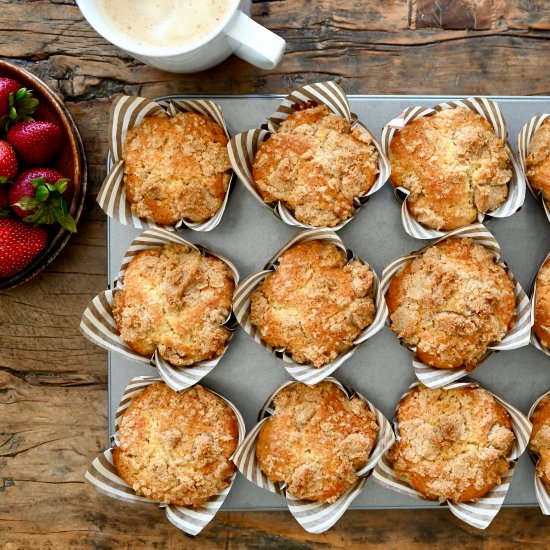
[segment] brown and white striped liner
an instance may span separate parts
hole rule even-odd
[[[526,160],[528,155],[530,143],[533,136],[543,123],[549,119],[550,119],[550,114],[538,114],[530,119],[522,128],[518,136],[517,142],[519,157],[519,161],[523,170],[526,183],[533,195],[542,206],[549,222],[550,222],[550,209],[548,204],[543,200],[541,192],[532,188],[526,175],[527,173]]]
[[[461,503],[446,502],[447,506],[454,515],[466,523],[479,529],[485,529],[492,521],[502,506],[511,482],[516,461],[526,449],[529,441],[532,426],[528,419],[517,409],[495,395],[491,394],[507,411],[511,417],[512,427],[516,440],[510,457],[512,461],[509,472],[503,478],[501,484],[497,485],[482,497],[473,501]],[[373,473],[374,480],[381,485],[393,491],[423,500],[427,500],[422,493],[412,488],[407,482],[398,478],[393,468],[386,452],[378,462]],[[468,386],[483,387],[472,379],[467,379],[446,385],[443,389],[450,389]],[[415,381],[401,398],[400,403],[420,383]],[[399,440],[399,428],[396,421],[394,421],[396,439]]]
[[[534,477],[534,485],[536,497],[543,515],[550,515],[550,491],[538,476],[535,468]],[[550,394],[550,392],[547,392],[539,397],[529,410],[528,417],[530,421],[536,408],[541,401]],[[529,453],[532,460],[536,467],[540,458],[529,449]]]
[[[537,272],[533,281],[531,297],[531,309],[533,321],[534,323],[535,313],[536,298],[537,286],[536,282],[538,275],[544,264],[544,263],[550,259],[550,251],[545,258],[541,266]],[[542,343],[536,334],[532,327],[530,339],[530,343],[537,349],[550,356],[550,349],[542,344]]]
[[[220,356],[210,360],[201,361],[187,367],[178,367],[171,364],[161,357],[157,350],[151,358],[139,354],[130,348],[125,342],[120,339],[118,330],[112,314],[112,303],[114,295],[117,291],[123,288],[125,271],[128,265],[138,252],[148,249],[159,248],[168,243],[186,244],[203,254],[211,255],[220,259],[226,263],[232,272],[236,286],[239,281],[239,274],[235,266],[228,260],[219,254],[199,245],[195,245],[184,240],[173,232],[160,228],[154,228],[142,232],[131,244],[124,257],[113,289],[107,290],[101,293],[93,299],[84,312],[80,324],[80,329],[84,336],[96,344],[112,352],[118,353],[130,359],[155,366],[162,378],[168,386],[177,391],[185,389],[200,381],[203,377],[215,368],[227,350],[230,342],[229,340]],[[231,331],[231,338],[236,325],[231,312],[222,325]]]
[[[114,101],[111,108],[109,127],[109,148],[108,173],[102,184],[96,201],[107,215],[125,225],[133,226],[139,229],[144,228],[163,227],[172,231],[183,226],[196,231],[207,232],[215,228],[220,222],[227,204],[231,190],[235,183],[237,177],[233,173],[222,205],[213,217],[206,221],[199,223],[181,220],[174,226],[164,226],[133,214],[127,200],[125,186],[123,181],[124,171],[123,148],[128,130],[142,122],[145,117],[165,112],[171,117],[180,112],[194,112],[211,118],[222,127],[229,141],[230,137],[220,106],[212,101],[206,100],[164,100],[156,102],[145,98],[132,96],[121,96]]]
[[[380,288],[380,283],[377,275],[374,270],[370,268],[374,275],[373,296],[376,312],[373,322],[361,332],[355,340],[352,348],[332,362],[319,368],[294,362],[284,349],[276,349],[266,344],[261,338],[257,330],[250,322],[250,304],[252,295],[256,289],[266,277],[277,269],[279,257],[288,249],[296,244],[313,240],[322,240],[330,242],[345,252],[349,260],[358,259],[368,267],[370,267],[367,262],[354,256],[345,246],[337,234],[329,229],[312,229],[299,232],[287,242],[268,262],[262,271],[253,274],[246,278],[235,290],[233,302],[233,311],[240,326],[258,343],[273,353],[277,357],[283,360],[285,368],[290,375],[297,380],[310,385],[321,381],[331,374],[338,368],[356,351],[359,346],[379,331],[383,326],[387,317],[387,306]]]
[[[377,441],[366,465],[356,473],[360,478],[333,503],[329,504],[322,502],[304,500],[297,498],[286,492],[285,484],[280,482],[272,482],[261,470],[256,459],[256,442],[261,426],[274,412],[273,400],[278,393],[288,386],[297,383],[292,381],[286,382],[271,395],[260,412],[260,421],[246,436],[244,440],[234,454],[233,461],[239,470],[249,481],[262,488],[285,497],[291,513],[304,529],[311,533],[322,533],[334,525],[347,509],[351,503],[361,492],[380,457],[389,449],[395,440],[391,424],[374,405],[363,396],[346,388],[334,378],[325,379],[335,384],[343,390],[350,399],[355,396],[365,402],[371,411],[375,414],[379,429]]]
[[[444,109],[463,107],[483,116],[492,126],[497,137],[507,143],[506,147],[510,156],[512,167],[512,178],[508,184],[509,194],[505,203],[495,210],[488,214],[478,214],[478,222],[483,222],[485,218],[502,218],[511,216],[524,204],[526,187],[524,175],[512,149],[507,142],[507,135],[506,124],[498,104],[491,100],[483,97],[472,97],[467,99],[440,103],[432,108],[420,107],[410,107],[386,124],[382,131],[381,140],[384,153],[388,156],[391,141],[394,135],[412,121],[425,116],[431,116]],[[444,236],[447,232],[434,230],[426,227],[416,220],[409,211],[407,204],[408,190],[402,187],[394,189],[394,196],[402,203],[401,210],[401,216],[404,229],[410,236],[420,239],[432,239]]]
[[[118,442],[118,429],[121,416],[131,403],[131,398],[142,391],[148,386],[161,381],[160,378],[141,376],[132,379],[124,392],[116,414],[115,427],[115,432],[111,438],[113,446],[96,457],[85,474],[85,481],[97,489],[114,498],[128,502],[148,502],[165,509],[166,518],[179,529],[191,535],[197,535],[213,518],[222,505],[230,490],[236,475],[236,470],[231,478],[230,485],[217,495],[212,497],[202,506],[197,508],[172,505],[166,505],[148,498],[137,495],[132,488],[119,476],[112,459],[112,451]],[[215,392],[213,392],[224,400],[234,412],[237,418],[239,431],[238,444],[242,444],[245,434],[245,425],[242,416],[238,410],[232,403]]]
[[[396,259],[385,268],[382,275],[381,288],[384,297],[387,292],[393,276],[408,263],[421,255],[429,247],[448,238],[470,238],[489,249],[495,257],[497,265],[504,267],[514,284],[514,292],[516,300],[516,318],[514,326],[507,333],[501,341],[489,347],[489,351],[484,360],[495,351],[510,350],[529,345],[532,323],[532,318],[530,301],[517,280],[500,257],[500,246],[494,237],[483,224],[476,224],[449,232],[443,237],[436,240],[428,246],[410,254]],[[412,363],[416,377],[425,385],[431,388],[442,387],[469,374],[466,369],[443,369],[430,367],[424,364],[413,355]],[[415,353],[415,347],[408,347]]]
[[[334,113],[350,122],[353,127],[357,127],[371,136],[373,144],[378,152],[378,175],[372,187],[366,195],[355,198],[355,214],[367,203],[369,197],[383,186],[389,178],[390,166],[379,142],[373,132],[363,123],[357,120],[356,114],[351,113],[348,99],[343,89],[333,81],[329,81],[305,86],[289,94],[282,102],[275,113],[271,115],[262,127],[244,132],[233,137],[228,144],[228,152],[231,163],[235,172],[244,185],[256,200],[262,205],[273,212],[276,216],[289,225],[304,228],[315,228],[297,220],[289,209],[282,202],[272,203],[266,202],[258,192],[252,177],[252,167],[257,150],[262,142],[266,141],[271,135],[277,131],[281,123],[291,114],[296,111],[296,106],[308,106],[313,102],[318,105],[324,104]],[[338,230],[351,221],[355,215],[331,229]]]

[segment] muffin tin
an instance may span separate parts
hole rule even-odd
[[[238,183],[220,225],[207,235],[183,230],[182,236],[193,243],[207,245],[234,262],[243,277],[260,269],[266,259],[295,233],[296,229],[285,224],[260,205],[242,185]],[[280,361],[239,329],[219,366],[204,379],[204,383],[234,403],[242,411],[248,430],[256,423],[258,412],[272,392],[290,378],[280,366]],[[390,329],[384,328],[359,350],[335,374],[339,381],[363,394],[388,418],[392,418],[396,404],[414,379],[408,349],[399,345]],[[399,206],[392,196],[391,186],[387,185],[372,197],[369,206],[337,233],[359,257],[367,258],[378,274],[393,260],[422,246],[419,241],[406,234],[402,226]],[[550,365],[548,357],[532,346],[494,354],[475,371],[475,380],[525,413],[536,399],[550,387]],[[550,247],[550,227],[542,208],[528,195],[522,209],[509,218],[492,220],[487,225],[502,247],[502,254],[511,269],[526,291]],[[422,104],[430,105],[459,98],[435,96],[349,96],[352,110],[378,137],[383,126],[407,107]],[[283,96],[249,96],[211,97],[223,108],[231,136],[256,126],[277,108]],[[223,506],[223,510],[286,510],[285,499],[255,486],[241,476],[237,476],[234,486]],[[514,144],[522,125],[536,114],[550,111],[550,97],[493,97],[499,104],[507,123],[510,143]],[[155,370],[115,354],[109,354],[109,421],[112,434],[116,408],[129,379],[139,375],[156,375]],[[364,490],[351,504],[350,509],[403,508],[437,508],[439,503],[417,500],[389,491],[369,479]],[[526,452],[519,460],[504,506],[537,506],[533,484],[533,466]],[[126,249],[141,230],[108,219],[109,282],[114,280]],[[189,97],[174,96],[178,99],[194,99]]]

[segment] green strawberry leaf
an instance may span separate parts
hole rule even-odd
[[[8,177],[4,176],[0,176],[0,185],[7,184],[7,183],[11,183],[11,181]]]
[[[32,197],[25,196],[20,199],[15,205],[25,211],[32,210],[37,207],[41,204],[39,201]]]
[[[61,178],[63,179],[59,179],[55,184],[55,187],[57,191],[61,194],[63,194],[67,189],[69,180],[66,178]]]
[[[31,181],[32,186],[36,189],[40,186],[46,184],[46,181],[43,175],[33,179]]]
[[[73,233],[77,233],[76,223],[73,217],[68,213],[64,214],[66,215],[58,215],[57,220],[63,228]]]
[[[15,93],[9,93],[8,100],[9,109],[8,113],[0,118],[0,126],[1,126],[8,130],[10,126],[16,122],[34,120],[31,116],[34,112],[39,103],[38,99],[32,97],[32,91],[25,88],[21,88]]]
[[[47,200],[50,196],[50,193],[48,189],[44,186],[40,186],[36,189],[36,193],[35,197],[38,201],[43,202]]]
[[[0,219],[6,218],[10,217],[11,213],[9,210],[1,209],[0,210]]]

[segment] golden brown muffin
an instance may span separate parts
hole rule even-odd
[[[121,478],[131,486],[137,494],[167,504],[198,507],[228,486],[235,467],[229,459],[238,445],[238,423],[235,413],[223,399],[199,385],[180,393],[171,390],[166,384],[160,382],[147,387],[142,393],[132,396],[132,402],[120,420],[118,447],[112,450],[113,463]]]
[[[537,464],[537,474],[546,486],[550,489],[550,396],[546,396],[538,404],[530,419],[533,426],[529,445],[531,452],[539,457]]]
[[[325,381],[311,387],[298,382],[283,389],[274,399],[275,412],[261,427],[256,444],[256,454],[259,466],[268,478],[275,482],[285,482],[289,493],[299,498],[309,500],[333,502],[357,480],[356,472],[365,466],[377,440],[379,428],[374,414],[363,401],[355,396],[350,400],[336,384]]]
[[[440,111],[432,116],[418,118],[396,133],[391,141],[389,155],[392,170],[390,179],[394,187],[403,187],[411,192],[407,202],[411,215],[418,221],[429,228],[446,231],[465,226],[476,221],[478,213],[491,212],[503,204],[508,196],[508,183],[512,176],[511,163],[505,142],[497,138],[492,127],[487,120],[465,108],[459,107]]]
[[[416,355],[424,364],[438,368],[465,368],[472,371],[485,357],[489,345],[500,342],[513,325],[515,317],[516,301],[514,295],[514,285],[504,268],[497,266],[492,252],[468,238],[456,238],[443,241],[430,247],[422,254],[407,264],[392,278],[386,296],[390,317],[390,328],[411,347],[416,347]]]
[[[535,300],[534,323],[533,328],[542,345],[550,348],[550,257],[543,265],[539,271],[536,281],[536,295]]]
[[[350,123],[329,111],[325,104],[292,113],[282,124],[277,132],[260,145],[255,157],[252,173],[255,184],[260,194],[266,202],[282,201],[298,221],[317,227],[337,225],[354,215],[354,197],[366,195],[376,180],[378,154],[369,135],[358,128],[352,129]]]
[[[192,112],[179,112],[175,116],[159,115],[147,117],[139,124],[128,131],[123,152],[124,166],[124,180],[127,198],[134,214],[160,224],[173,225],[182,219],[193,222],[204,222],[213,216],[222,205],[230,180],[230,165],[226,147],[228,140],[222,128],[210,118]]]
[[[450,500],[454,502],[464,502],[479,498],[499,483],[510,467],[510,456],[515,440],[510,417],[504,407],[498,403],[490,393],[481,388],[466,387],[453,389],[431,389],[420,385],[401,401],[397,409],[398,439],[388,453],[396,475],[429,499]]]
[[[196,250],[184,244],[167,244],[160,248],[145,250],[137,253],[126,269],[123,290],[116,291],[112,306],[112,312],[122,340],[141,355],[151,356],[157,347],[161,356],[172,364],[178,366],[191,365],[199,361],[211,359],[221,354],[232,332],[221,325],[229,315],[235,283],[229,267],[221,260],[212,256],[203,256]]]
[[[546,120],[533,135],[529,145],[528,154],[526,159],[527,177],[532,188],[536,191],[542,193],[542,198],[550,209],[550,120]]]
[[[256,326],[263,341],[276,348],[286,348],[286,352],[298,363],[307,363],[315,367],[320,367],[336,359],[338,355],[349,350],[353,346],[353,341],[374,319],[375,309],[373,299],[373,272],[357,259],[348,264],[344,252],[334,245],[323,241],[310,241],[295,245],[281,255],[276,271],[269,275],[253,293],[251,299],[251,323]]]

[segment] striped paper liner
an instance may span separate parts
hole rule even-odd
[[[534,484],[536,497],[543,515],[550,515],[550,489],[545,485],[537,474],[536,468],[535,470],[534,475]],[[536,408],[542,400],[550,394],[550,390],[539,397],[529,410],[528,415],[530,421]],[[536,467],[540,458],[539,456],[534,453],[530,448],[529,453],[532,460]]]
[[[384,153],[389,156],[390,144],[395,133],[402,129],[410,122],[419,118],[433,115],[442,110],[451,108],[464,107],[484,117],[492,126],[496,136],[504,141],[511,160],[512,177],[508,185],[509,193],[507,200],[497,209],[487,214],[478,214],[477,221],[481,223],[486,218],[502,218],[511,216],[524,204],[526,187],[523,172],[517,159],[507,140],[507,133],[505,121],[497,103],[484,97],[471,97],[466,99],[441,103],[432,108],[420,107],[410,107],[386,124],[382,131],[381,140]],[[407,204],[408,190],[402,187],[394,188],[394,195],[401,204],[401,216],[404,229],[410,236],[420,239],[431,239],[445,236],[448,232],[431,229],[418,222],[409,211]]]
[[[181,238],[171,231],[161,228],[154,228],[142,232],[131,244],[124,257],[113,289],[102,292],[93,299],[84,312],[80,324],[80,329],[84,336],[96,344],[112,352],[118,353],[127,358],[143,363],[147,363],[157,368],[160,375],[169,387],[177,391],[185,389],[195,384],[216,367],[227,350],[236,324],[231,312],[222,325],[231,331],[230,338],[221,354],[216,358],[197,362],[190,366],[182,367],[172,365],[160,356],[157,349],[152,357],[143,356],[130,348],[119,336],[119,332],[112,314],[112,305],[114,294],[124,286],[124,277],[126,268],[138,252],[149,249],[159,248],[168,243],[185,244],[205,255],[211,255],[224,261],[231,270],[236,286],[239,281],[239,274],[236,268],[229,260],[201,245],[195,245]]]
[[[347,249],[338,235],[330,229],[309,229],[296,234],[269,260],[263,270],[247,277],[235,290],[233,302],[233,311],[239,325],[258,343],[284,361],[285,368],[290,375],[297,380],[311,385],[319,382],[331,374],[345,362],[356,351],[359,346],[379,331],[383,326],[387,317],[387,307],[382,293],[378,276],[366,261],[356,257]],[[373,322],[362,331],[354,341],[351,349],[337,357],[336,360],[319,368],[297,363],[281,348],[274,348],[268,345],[261,339],[258,331],[250,322],[250,306],[252,294],[268,275],[276,270],[279,257],[287,250],[294,245],[313,240],[320,240],[327,241],[336,246],[345,252],[349,261],[356,260],[360,261],[372,270],[374,276],[373,297],[376,313]]]
[[[513,327],[509,330],[501,341],[489,347],[484,360],[495,351],[510,350],[529,345],[532,323],[532,318],[530,301],[520,284],[504,262],[500,258],[500,246],[494,237],[483,224],[479,223],[452,231],[422,249],[397,259],[390,263],[383,271],[381,285],[382,292],[385,297],[394,275],[409,262],[420,256],[431,246],[449,238],[470,238],[492,252],[498,265],[505,269],[514,284],[514,292],[516,300],[516,319]],[[425,385],[431,388],[442,387],[469,374],[465,368],[449,369],[434,368],[426,365],[413,355],[412,364],[416,377]],[[411,351],[416,352],[415,347],[407,346]]]
[[[266,141],[271,135],[277,131],[281,123],[298,108],[306,107],[312,103],[326,105],[330,111],[351,123],[353,128],[358,128],[371,136],[372,142],[378,153],[378,175],[373,185],[366,195],[357,197],[354,201],[355,211],[354,216],[330,229],[339,230],[352,220],[355,215],[368,201],[369,197],[383,186],[389,177],[390,171],[390,166],[379,142],[371,130],[363,123],[357,120],[356,114],[351,113],[348,99],[343,89],[333,81],[329,81],[305,86],[289,94],[282,102],[275,113],[270,116],[262,127],[244,132],[233,137],[228,144],[228,154],[235,173],[255,199],[262,205],[273,212],[276,216],[289,225],[304,228],[316,228],[298,221],[291,212],[282,202],[272,203],[266,202],[258,192],[254,183],[252,175],[252,167],[257,150],[262,142]]]
[[[537,286],[537,278],[540,271],[546,262],[546,261],[550,260],[550,251],[545,258],[536,274],[532,284],[531,303],[531,309],[533,321],[534,323],[535,315],[536,298]],[[550,356],[550,349],[542,343],[536,334],[533,327],[531,333],[530,339],[530,343],[537,349]]]
[[[113,446],[96,457],[85,474],[85,481],[97,489],[111,497],[128,502],[147,502],[165,509],[166,518],[179,529],[191,535],[197,535],[213,518],[222,505],[232,486],[236,475],[236,470],[232,475],[229,486],[217,495],[213,496],[202,507],[188,507],[164,504],[159,502],[136,494],[130,485],[125,482],[119,475],[113,463],[112,454],[113,448],[117,446],[119,421],[122,415],[131,403],[132,397],[144,390],[147,386],[160,382],[160,378],[140,376],[132,379],[125,390],[116,414],[115,432],[111,438]],[[235,414],[238,422],[239,431],[238,444],[242,443],[246,431],[244,421],[238,409],[229,401],[217,393],[213,392],[225,401]]]
[[[205,232],[213,230],[220,222],[227,204],[229,196],[236,180],[235,174],[232,172],[227,191],[222,205],[213,217],[204,222],[191,222],[182,219],[174,226],[157,225],[154,221],[139,217],[133,213],[127,200],[125,186],[123,181],[124,173],[123,147],[128,130],[142,122],[145,117],[165,113],[172,117],[179,112],[194,112],[209,117],[222,127],[228,140],[230,136],[220,107],[212,101],[206,100],[165,100],[156,102],[142,97],[120,96],[112,104],[109,123],[109,148],[108,173],[98,194],[97,201],[104,212],[110,217],[125,225],[133,226],[139,229],[161,227],[171,230],[184,227],[197,231]]]
[[[497,485],[481,498],[462,503],[445,502],[448,507],[454,515],[466,523],[479,529],[485,529],[492,521],[502,506],[510,485],[514,471],[515,463],[527,448],[532,427],[528,419],[520,411],[497,396],[491,393],[498,403],[506,409],[510,416],[512,423],[512,429],[516,437],[515,443],[510,456],[511,463],[509,472],[503,477],[501,484]],[[406,481],[399,479],[393,469],[387,451],[378,462],[373,473],[373,477],[377,483],[393,491],[423,500],[428,500],[424,495],[410,486]],[[444,389],[451,389],[469,386],[483,388],[480,384],[470,378],[459,382],[454,382],[445,386]],[[421,384],[415,381],[402,396],[400,402],[416,387]],[[399,434],[397,421],[393,420],[396,431],[396,438],[399,439]]]
[[[305,530],[311,533],[322,533],[334,525],[347,509],[351,503],[361,492],[380,457],[389,449],[395,440],[391,424],[374,405],[363,396],[352,390],[346,388],[339,382],[332,377],[325,380],[337,385],[350,399],[355,396],[363,401],[375,415],[379,428],[378,438],[367,463],[357,474],[360,478],[334,502],[330,504],[324,502],[303,500],[288,493],[283,482],[274,482],[268,479],[259,466],[256,459],[256,442],[261,426],[274,412],[274,406],[273,401],[277,394],[285,388],[298,382],[289,381],[280,386],[268,399],[259,414],[260,421],[247,435],[234,454],[233,460],[238,469],[249,481],[262,488],[285,497],[290,512]]]
[[[526,160],[528,155],[530,143],[532,138],[541,125],[550,118],[550,114],[538,114],[530,119],[522,128],[517,138],[518,153],[519,161],[523,171],[526,183],[533,195],[543,208],[547,218],[550,222],[550,205],[542,199],[542,192],[534,189],[530,184],[527,174]]]

